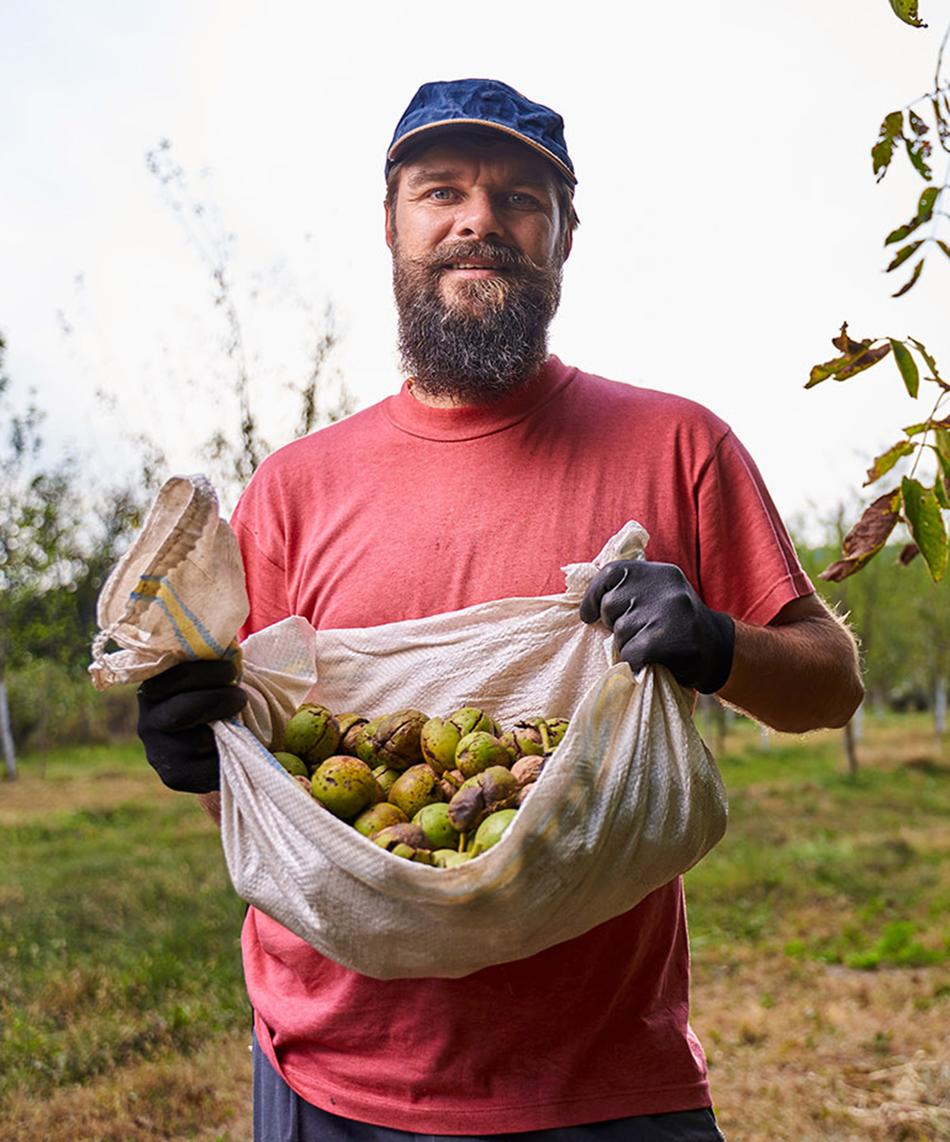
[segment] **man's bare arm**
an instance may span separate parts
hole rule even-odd
[[[778,731],[797,733],[823,727],[842,727],[850,719],[864,695],[856,643],[843,622],[833,615],[815,594],[789,602],[769,625],[761,627],[737,621],[733,665],[726,684],[719,690],[718,697]]]

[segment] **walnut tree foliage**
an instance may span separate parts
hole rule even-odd
[[[907,564],[920,553],[934,582],[942,580],[948,568],[948,539],[945,514],[950,508],[950,386],[924,342],[914,337],[871,337],[854,340],[845,322],[832,343],[838,355],[812,367],[806,389],[828,380],[845,381],[891,357],[910,398],[925,400],[930,409],[924,418],[903,428],[900,437],[872,461],[863,486],[878,485],[878,494],[843,539],[841,555],[820,573],[825,580],[840,581],[864,567],[885,546],[898,524],[906,529],[909,541],[900,548],[900,561]],[[919,196],[913,214],[887,233],[883,245],[892,252],[886,270],[907,275],[892,296],[901,297],[917,285],[930,255],[950,257],[950,245],[939,236],[941,221],[950,217],[950,79],[944,78],[943,63],[950,32],[949,25],[939,48],[931,89],[908,104],[885,115],[871,151],[872,171],[879,182],[900,154],[927,185]],[[927,27],[919,17],[917,0],[890,0],[891,8],[902,21],[916,27]],[[935,184],[932,163],[935,147],[948,157],[942,183]],[[896,480],[893,469],[906,457],[909,472]]]

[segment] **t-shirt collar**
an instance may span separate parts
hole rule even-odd
[[[423,404],[412,395],[409,381],[404,382],[400,392],[382,402],[383,413],[394,427],[415,436],[442,441],[471,439],[497,432],[518,423],[551,399],[575,377],[576,369],[566,366],[552,354],[536,376],[500,400],[488,405],[471,405],[448,407],[434,407]]]

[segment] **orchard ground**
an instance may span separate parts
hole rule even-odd
[[[687,878],[694,965],[693,1021],[709,1056],[717,1115],[731,1141],[950,1139],[950,776],[950,755],[923,715],[866,719],[857,778],[846,777],[840,732],[765,739],[742,719],[732,723],[719,761],[731,797],[730,829],[722,842]],[[23,757],[19,781],[0,785],[0,1125],[0,1140],[70,1137],[75,1142],[176,1139],[240,1142],[250,1138],[249,1011],[241,980],[238,935],[244,908],[229,887],[215,828],[188,798],[168,792],[158,783],[136,746],[63,750]]]

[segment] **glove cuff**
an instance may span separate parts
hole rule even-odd
[[[707,675],[696,688],[701,694],[712,694],[718,692],[726,683],[732,670],[735,642],[735,623],[732,617],[725,612],[709,611],[715,630],[716,653],[711,658]]]

